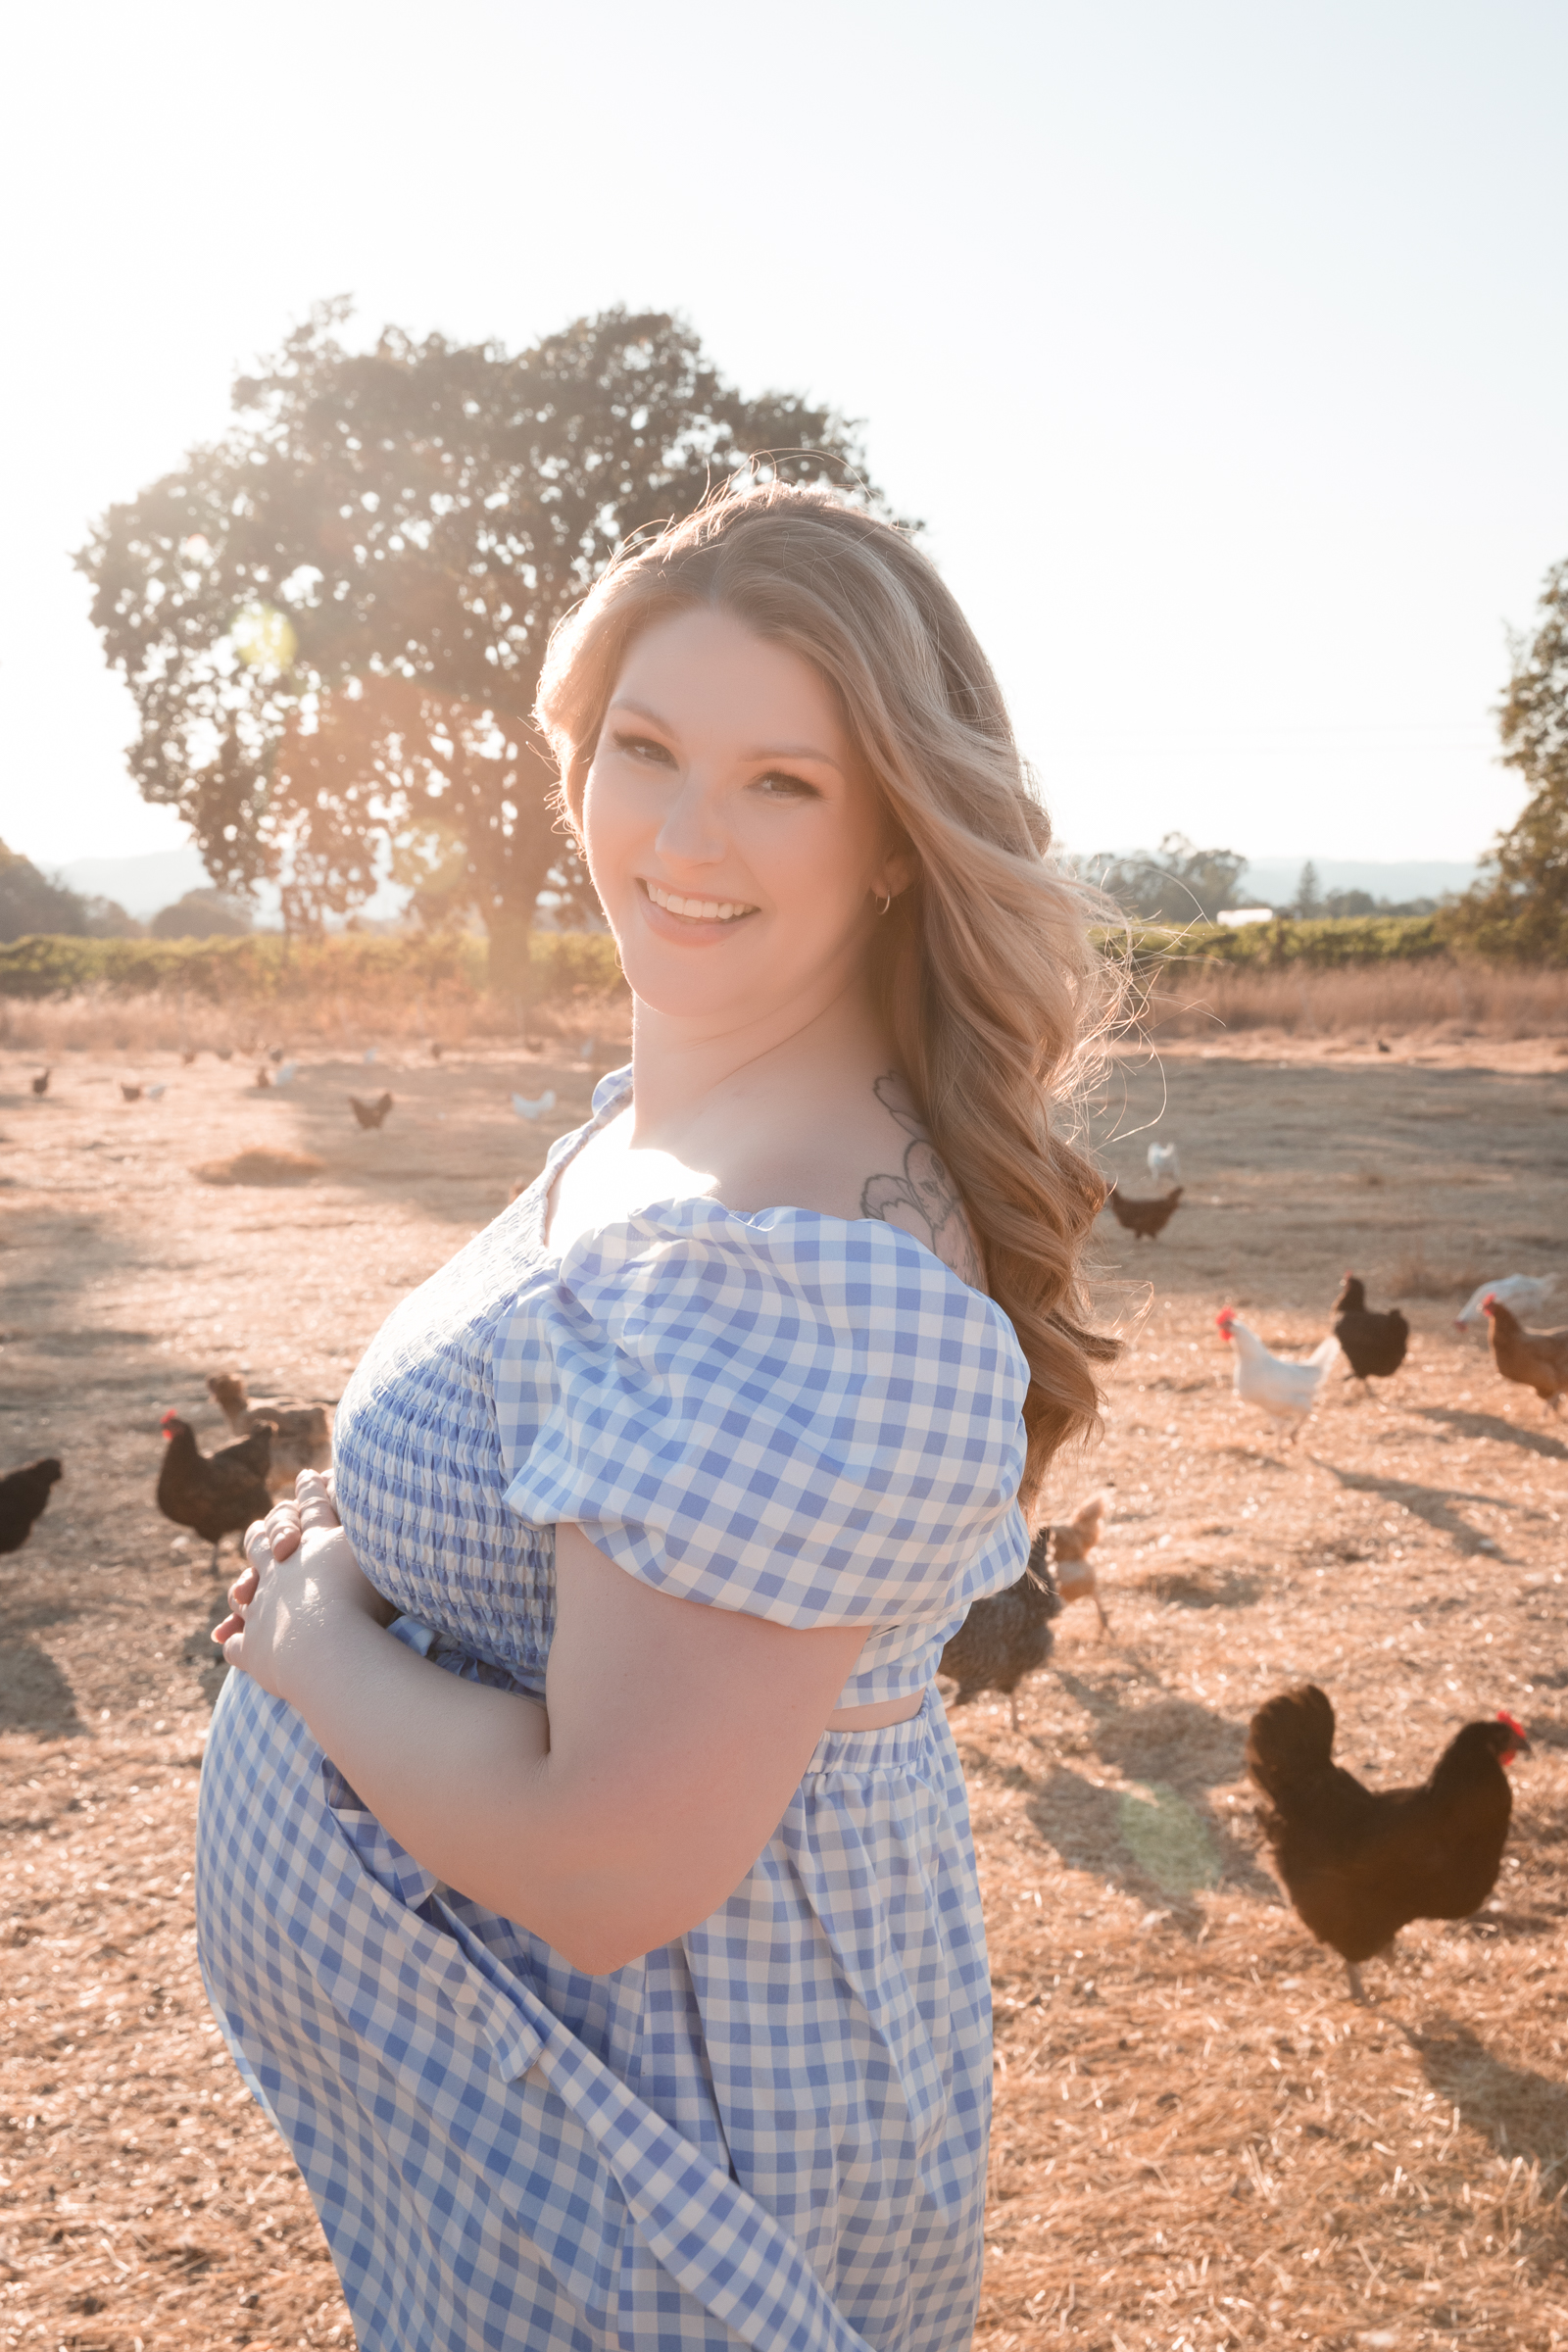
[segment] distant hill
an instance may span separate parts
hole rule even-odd
[[[67,887],[86,897],[102,897],[115,901],[129,913],[143,920],[182,898],[188,892],[208,888],[211,882],[199,855],[193,848],[123,858],[87,858],[72,861],[56,871]]]
[[[1474,881],[1477,869],[1473,863],[1412,860],[1388,862],[1312,858],[1321,892],[1363,890],[1378,898],[1399,903],[1462,892]],[[1282,905],[1293,902],[1307,854],[1292,858],[1273,858],[1250,862],[1237,885],[1241,903],[1254,898],[1259,904]]]

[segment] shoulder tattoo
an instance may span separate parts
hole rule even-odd
[[[984,1290],[985,1279],[968,1215],[948,1169],[912,1110],[896,1073],[889,1073],[875,1081],[875,1097],[909,1137],[899,1173],[875,1173],[866,1180],[860,1198],[861,1217],[888,1222],[909,1232],[970,1286]]]

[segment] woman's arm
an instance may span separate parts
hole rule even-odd
[[[246,1539],[261,1584],[224,1654],[291,1703],[374,1815],[403,1846],[453,1887],[533,1931],[585,1972],[606,1973],[673,1938],[716,1910],[745,1877],[781,1818],[865,1639],[864,1628],[795,1632],[750,1617],[657,1593],[607,1560],[575,1525],[557,1528],[557,1617],[545,1704],[454,1678],[387,1634],[342,1532],[318,1525],[289,1559],[274,1559],[263,1529]]]

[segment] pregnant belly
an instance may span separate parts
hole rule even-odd
[[[308,1914],[322,1839],[332,1835],[322,1777],[322,1753],[298,1713],[238,1671],[228,1675],[216,1705],[203,1762],[198,1814],[196,1887],[198,1936],[204,1972],[216,2007],[226,2012],[236,1998],[247,2012],[254,2008],[258,1970],[265,1972],[265,1949]]]

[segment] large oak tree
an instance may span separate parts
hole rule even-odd
[[[1498,712],[1503,758],[1530,785],[1530,797],[1513,825],[1497,837],[1489,861],[1492,871],[1457,908],[1461,927],[1482,947],[1556,962],[1568,961],[1568,561],[1555,565],[1545,578],[1535,634],[1514,640],[1512,675]]]
[[[430,913],[472,906],[490,932],[492,981],[518,985],[535,904],[549,880],[581,886],[547,804],[554,774],[529,719],[547,637],[627,535],[692,510],[718,481],[750,465],[792,481],[832,481],[881,509],[881,495],[861,480],[856,433],[837,414],[786,393],[747,400],[720,380],[690,330],[666,315],[600,314],[517,353],[387,329],[368,353],[343,347],[344,301],[320,306],[260,371],[234,384],[234,427],[130,502],[111,509],[76,561],[94,583],[93,619],[141,714],[130,765],[145,799],[178,808],[220,888],[276,877],[291,927],[363,906],[389,869]]]

